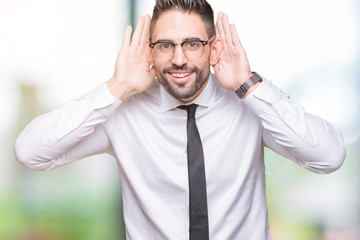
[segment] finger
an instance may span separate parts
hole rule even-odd
[[[130,44],[130,40],[131,36],[132,28],[131,26],[127,26],[124,34],[123,40],[122,47],[128,47]]]
[[[228,16],[225,14],[223,17],[222,25],[223,25],[224,32],[225,36],[225,40],[227,44],[232,45],[233,41],[232,43],[232,38],[231,34],[230,25],[228,20]]]
[[[222,19],[223,13],[220,12],[218,15],[217,24],[216,24],[219,36],[219,39],[220,37],[223,41],[225,40],[225,36],[222,24]]]
[[[149,32],[151,19],[149,15],[146,14],[144,18],[144,25],[141,37],[141,42],[140,44],[148,40],[149,36]]]
[[[131,46],[137,48],[140,44],[141,37],[143,30],[144,25],[144,21],[145,21],[143,17],[139,17],[135,30],[133,36],[131,43]]]
[[[220,38],[220,35],[218,25],[218,19],[215,25],[215,30],[217,39],[218,38]],[[219,20],[219,17],[218,18]]]
[[[235,45],[242,45],[238,34],[237,31],[235,24],[231,24],[230,28],[231,32],[231,34],[234,46]]]
[[[215,44],[221,44],[221,53],[220,53],[221,55],[224,49],[223,46],[223,41],[220,36],[218,27],[216,24],[215,29],[216,33],[216,37],[214,41],[215,42],[217,43]]]
[[[219,12],[217,16],[217,18],[215,26],[217,26],[219,23],[222,13],[223,12]]]

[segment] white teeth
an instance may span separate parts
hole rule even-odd
[[[185,77],[190,75],[190,73],[180,73],[182,74],[178,73],[178,74],[175,73],[170,74],[174,77],[176,77],[180,78]]]

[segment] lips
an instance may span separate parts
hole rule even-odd
[[[192,73],[170,73],[171,76],[178,78],[182,78],[190,75]]]
[[[184,83],[188,81],[193,73],[194,72],[182,71],[169,71],[171,72],[167,72],[167,73],[172,81],[176,83]]]

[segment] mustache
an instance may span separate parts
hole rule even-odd
[[[191,72],[198,72],[199,70],[200,69],[195,66],[191,67],[190,67],[186,64],[179,66],[174,64],[171,66],[163,69],[163,73],[165,74],[170,71],[179,70]]]

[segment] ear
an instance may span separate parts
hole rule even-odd
[[[147,39],[145,42],[145,47],[144,45],[145,50],[145,54],[147,58],[147,59],[151,66],[154,66],[154,60],[152,52],[152,48],[150,47],[149,46],[149,42]]]
[[[221,39],[216,37],[216,38],[212,44],[211,45],[210,62],[210,63],[212,66],[217,64],[217,62],[218,62],[223,49],[223,44],[221,40]]]

